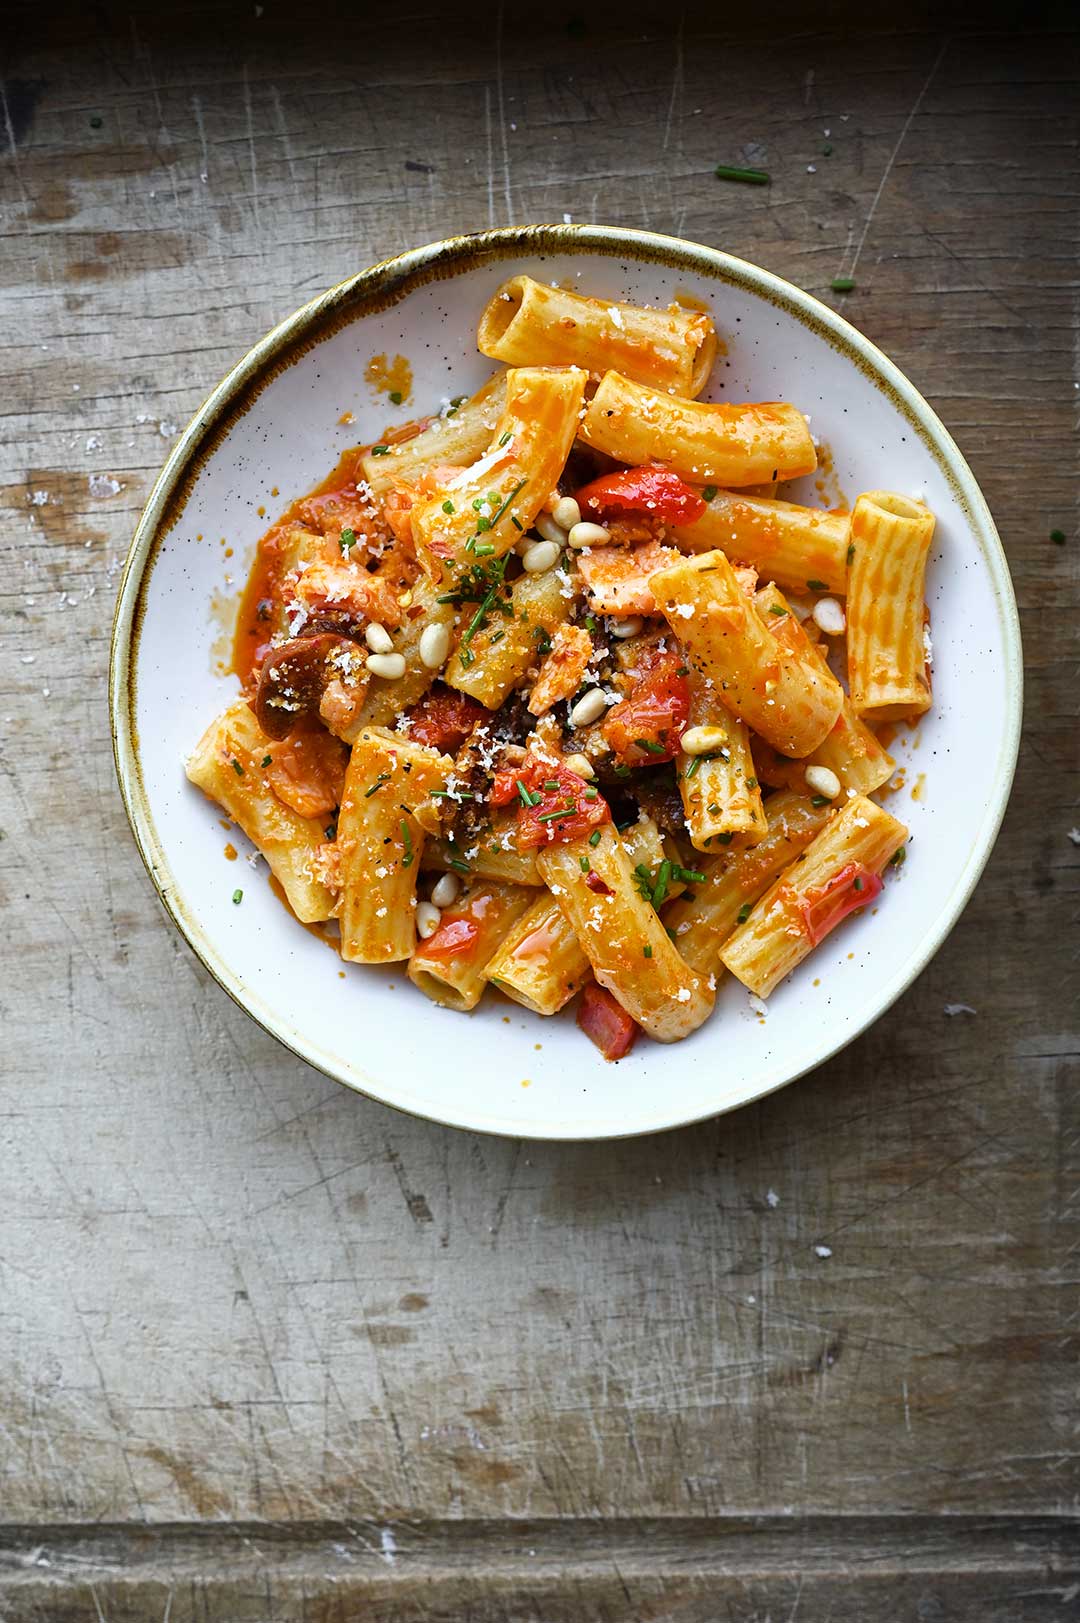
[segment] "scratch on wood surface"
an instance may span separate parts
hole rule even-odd
[[[951,37],[946,37],[906,119],[896,143],[887,162],[864,223],[849,269],[843,272],[843,258],[837,275],[844,274],[853,277],[874,216],[895,162],[914,120],[951,44]]]
[[[513,224],[513,207],[511,191],[511,172],[509,154],[506,116],[504,102],[504,83],[503,50],[505,10],[504,0],[500,0],[497,20],[496,39],[496,73],[497,103],[501,148],[506,214],[505,224]]]
[[[683,91],[684,75],[684,46],[685,10],[680,15],[675,38],[675,57],[671,91],[665,123],[662,147],[666,152],[669,146],[672,128],[677,102]]]

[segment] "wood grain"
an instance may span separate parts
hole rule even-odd
[[[6,146],[0,165],[0,511],[6,567],[0,580],[0,895],[6,929],[0,1131],[0,1617],[72,1619],[420,1618],[1057,1618],[1077,1615],[1076,1262],[1080,1225],[1075,956],[1078,746],[1078,54],[1072,22],[1049,7],[1028,29],[916,12],[898,29],[841,8],[811,32],[794,9],[737,30],[715,11],[622,9],[520,22],[499,8],[352,10],[328,33],[274,4],[212,8],[14,8],[1,84]],[[107,640],[118,569],[135,518],[177,428],[245,347],[304,299],[377,257],[452,231],[564,216],[681,233],[752,258],[843,308],[920,386],[970,458],[1003,534],[1025,626],[1028,714],[1017,784],[997,850],[964,918],[925,974],[869,1034],[799,1085],[725,1120],[647,1141],[578,1148],[492,1142],[415,1123],[347,1094],[282,1052],[219,993],[166,923],[137,859],[114,786],[105,704]],[[718,183],[716,162],[766,166],[768,189]],[[526,1521],[550,1556],[542,1584],[530,1579],[520,1543]],[[328,1555],[321,1526],[355,1529]],[[410,1553],[392,1568],[379,1529]],[[828,291],[854,265],[854,294]]]

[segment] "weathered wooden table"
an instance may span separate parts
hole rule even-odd
[[[1077,1470],[1080,1176],[1075,959],[1077,688],[1078,155],[1077,40],[1044,9],[1037,32],[932,25],[879,33],[863,13],[816,33],[772,14],[747,31],[658,8],[517,22],[508,9],[361,8],[330,31],[272,0],[260,7],[20,8],[5,22],[2,283],[3,620],[0,1175],[0,1619],[83,1623],[383,1619],[1060,1619],[1080,1616]],[[827,1069],[733,1117],[653,1140],[576,1148],[481,1140],[401,1118],[311,1073],[259,1032],[210,982],[165,921],[131,843],[114,786],[105,703],[107,641],[118,563],[155,471],[192,407],[249,343],[308,296],[377,257],[460,229],[564,216],[682,233],[756,260],[825,297],[838,272],[857,277],[842,306],[923,388],[967,452],[1001,526],[1026,624],[1027,726],[1013,803],[989,871],[949,944],[890,1014]],[[766,166],[768,189],[715,181],[717,161]]]

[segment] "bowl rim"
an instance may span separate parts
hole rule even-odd
[[[445,238],[385,259],[347,278],[306,303],[266,333],[229,369],[194,412],[154,482],[135,528],[121,574],[112,624],[108,693],[115,770],[128,821],[147,872],[170,919],[209,974],[244,1012],[299,1059],[358,1093],[406,1115],[460,1129],[519,1139],[580,1142],[636,1137],[704,1122],[758,1100],[825,1064],[878,1020],[926,967],[957,922],[986,866],[1002,823],[1014,778],[1022,720],[1023,670],[1019,619],[1005,553],[985,499],[958,445],[928,403],[896,364],[835,310],[770,271],[705,244],[631,228],[567,223],[494,228]],[[509,1118],[423,1110],[388,1097],[382,1082],[353,1067],[338,1067],[271,1010],[257,1012],[244,983],[184,906],[155,825],[142,774],[135,711],[138,641],[143,601],[160,542],[179,520],[185,487],[246,407],[243,399],[339,327],[407,296],[415,287],[489,263],[544,253],[626,258],[702,273],[718,283],[741,286],[790,314],[824,338],[890,395],[944,473],[976,534],[988,566],[1004,636],[1007,702],[994,787],[968,856],[934,925],[871,1002],[867,1017],[791,1074],[750,1089],[736,1102],[685,1115],[663,1116],[625,1130],[582,1131],[582,1125],[557,1120],[524,1128]]]

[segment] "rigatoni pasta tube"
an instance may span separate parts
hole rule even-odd
[[[763,577],[794,591],[825,590],[843,595],[847,590],[850,514],[825,512],[786,502],[753,497],[747,492],[718,491],[707,503],[705,512],[696,523],[676,526],[673,533],[683,547],[699,552],[720,548],[733,560],[753,565]]]
[[[416,887],[425,835],[412,810],[445,783],[454,761],[383,729],[372,726],[362,728],[353,746],[338,816],[336,845],[340,854],[341,892],[340,921],[343,959],[356,962],[385,963],[408,958],[414,950]]]
[[[487,453],[434,496],[411,509],[414,546],[427,574],[435,580],[476,558],[498,558],[510,550],[532,524],[557,482],[578,429],[586,375],[579,369],[518,368],[507,373],[506,407],[494,430]]]
[[[714,482],[727,486],[752,485],[775,478],[790,479],[814,471],[817,457],[804,415],[786,403],[722,405],[682,400],[638,384],[616,372],[606,373],[583,417],[579,434],[589,445],[630,465],[661,464],[696,483]]]
[[[795,769],[803,774],[809,765],[823,766],[835,773],[843,788],[868,795],[888,780],[895,768],[895,762],[874,734],[859,718],[849,698],[845,693],[839,715],[823,741],[813,753]],[[812,642],[777,586],[773,584],[756,593],[755,602],[776,637],[797,655],[816,662],[827,670],[827,658],[824,648]],[[800,777],[799,786],[804,787],[805,779]]]
[[[651,904],[640,895],[634,878],[633,864],[612,824],[602,825],[595,846],[584,836],[539,850],[537,859],[540,870],[572,927],[596,977],[647,1033],[659,1041],[674,1042],[690,1034],[710,1015],[714,992],[679,956]]]
[[[931,695],[927,672],[924,633],[924,575],[935,522],[929,508],[907,497],[886,491],[873,491],[859,496],[852,518],[852,558],[847,603],[847,641],[849,688],[856,712],[868,721],[886,721],[918,715],[930,707]]]
[[[264,774],[270,746],[246,700],[238,700],[209,726],[185,767],[190,780],[221,807],[262,853],[294,913],[304,924],[328,920],[335,910],[336,897],[316,876],[312,865],[316,849],[326,841],[325,818],[304,818],[277,798]]]
[[[377,454],[368,453],[361,462],[363,477],[376,496],[382,496],[397,483],[413,483],[433,467],[441,465],[469,466],[481,456],[490,443],[495,426],[505,409],[506,373],[499,371],[470,397],[431,420],[421,432],[408,439],[389,444]]]
[[[752,992],[764,998],[849,914],[873,902],[883,889],[880,874],[907,838],[907,828],[868,798],[859,795],[847,803],[756,904],[745,923],[738,927],[721,951],[721,962]]]
[[[592,976],[592,971],[570,923],[553,894],[545,891],[518,921],[487,966],[485,974],[508,997],[542,1015],[554,1015]],[[643,863],[654,872],[664,859],[664,846],[657,824],[643,814],[620,836],[630,864]]]
[[[689,729],[712,726],[723,730],[724,737],[709,753],[690,755],[681,750],[676,759],[676,774],[691,844],[699,851],[709,850],[719,836],[739,834],[751,843],[764,835],[767,826],[750,747],[748,727],[721,704],[713,688],[707,687],[699,672],[692,669],[689,678]]]
[[[540,1015],[549,1016],[559,1011],[592,975],[588,961],[556,898],[546,888],[519,919],[501,943],[485,969],[485,978],[512,1000]]]
[[[717,551],[689,558],[652,575],[650,582],[658,607],[685,648],[692,667],[712,682],[715,694],[728,709],[782,753],[796,757],[808,756],[825,738],[840,711],[844,694],[839,682],[816,662],[796,657],[777,640],[743,590],[724,552]]]
[[[452,907],[446,909],[434,934],[418,944],[409,964],[408,978],[436,1004],[460,1011],[469,1011],[480,1001],[485,985],[484,969],[506,933],[532,903],[535,893],[521,888],[492,881],[478,881],[469,885]]]
[[[509,591],[498,594],[487,616],[487,622],[466,639],[476,606],[467,603],[462,610],[462,636],[445,669],[445,683],[493,710],[498,708],[512,690],[521,684],[531,668],[541,663],[540,649],[546,635],[566,619],[574,596],[554,569],[535,574],[522,573]]]
[[[694,969],[705,974],[718,970],[720,950],[744,914],[782,870],[811,842],[833,813],[833,806],[823,803],[816,805],[810,795],[783,789],[766,800],[767,834],[752,847],[727,851],[702,861],[705,883],[694,883],[691,897],[678,897],[663,910],[663,922],[672,932],[681,957]]]
[[[510,366],[578,366],[596,380],[611,368],[643,384],[680,396],[696,396],[707,380],[718,350],[714,325],[708,314],[679,308],[647,309],[585,297],[520,275],[510,279],[496,291],[481,315],[476,342],[481,352]]]

